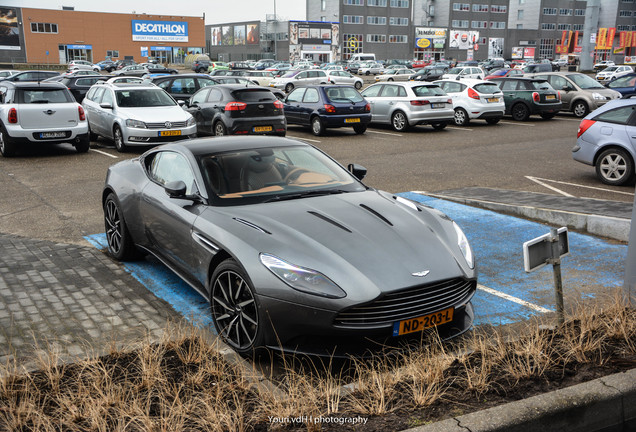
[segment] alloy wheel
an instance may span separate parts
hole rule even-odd
[[[112,253],[116,255],[120,252],[122,244],[122,230],[121,219],[118,207],[114,200],[108,200],[106,203],[105,219],[106,227],[106,234],[108,246]]]
[[[606,179],[612,181],[617,181],[622,179],[626,174],[628,167],[628,165],[625,159],[621,154],[615,153],[608,153],[599,161],[601,175]]]

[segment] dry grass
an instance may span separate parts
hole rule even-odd
[[[126,350],[111,349],[107,355],[69,364],[63,364],[54,348],[39,349],[38,370],[32,373],[20,373],[16,363],[4,365],[0,375],[0,431],[94,431],[98,432],[181,431],[339,430],[342,425],[317,424],[308,419],[329,417],[345,419],[360,416],[374,420],[384,417],[411,419],[423,410],[442,410],[451,405],[470,405],[469,398],[477,400],[514,393],[516,388],[532,382],[556,382],[584,367],[605,367],[611,363],[633,367],[636,362],[636,313],[617,300],[603,309],[578,308],[562,327],[548,331],[534,323],[514,338],[499,333],[475,331],[457,343],[445,344],[433,339],[419,350],[368,360],[354,360],[346,364],[322,363],[286,357],[279,359],[284,372],[275,377],[279,391],[273,391],[258,385],[252,369],[226,361],[210,343],[194,328],[169,327],[159,344],[146,342]],[[383,426],[372,426],[372,420],[364,430],[383,430]],[[284,421],[305,416],[300,425]]]

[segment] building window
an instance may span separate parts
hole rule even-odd
[[[572,15],[572,9],[562,8],[560,9],[559,10],[559,15],[570,16]]]
[[[389,43],[408,43],[408,36],[406,35],[389,35]]]
[[[391,0],[390,2],[390,6],[396,8],[408,8],[409,6],[409,0]]]
[[[325,11],[326,9],[326,0],[321,0],[321,11]]]
[[[364,21],[363,16],[349,15],[343,15],[343,23],[352,24],[363,24]]]
[[[523,24],[516,24],[516,29],[521,30],[523,29]]]
[[[557,8],[543,8],[543,15],[556,15],[557,13]]]
[[[558,24],[557,29],[558,30],[571,30],[571,25],[569,24]]]
[[[635,0],[621,0],[623,4],[624,3],[634,3]]]
[[[539,52],[539,58],[554,58],[554,39],[541,39],[540,41]]]
[[[584,24],[574,24],[573,26],[573,30],[576,31],[581,31],[583,30]],[[627,27],[629,27],[628,25]]]
[[[119,56],[119,51],[117,50],[107,50],[106,53],[106,57],[109,58],[118,58]]]
[[[490,22],[490,28],[493,29],[505,29],[506,27],[506,23],[504,22]]]
[[[408,26],[408,22],[409,20],[408,18],[394,17],[390,17],[389,22],[390,25],[399,26]]]
[[[475,12],[488,12],[489,10],[489,5],[485,4],[473,4],[472,7],[472,11]]]
[[[468,28],[469,25],[469,21],[467,20],[452,20],[452,27],[457,28]]]
[[[617,25],[616,27],[617,31],[630,31],[630,25]],[[575,25],[575,30],[577,30],[576,27],[578,25]]]
[[[542,23],[541,25],[541,29],[544,30],[555,30],[556,28],[556,24],[554,23]]]
[[[486,37],[482,37],[477,40],[477,44],[482,45],[486,45],[487,43],[487,39]]]
[[[471,28],[487,28],[487,21],[472,21],[471,24]]]
[[[507,13],[507,5],[492,5],[491,8],[491,12],[494,13]]]
[[[575,16],[585,16],[586,9],[575,9]]]
[[[631,17],[632,15],[632,11],[630,10],[620,10],[619,13],[619,17]]]
[[[47,23],[31,23],[31,31],[34,33],[58,33],[58,28],[57,24]]]
[[[517,11],[517,19],[519,20],[523,20],[524,16],[524,10],[521,9]]]
[[[367,42],[376,43],[386,43],[386,35],[382,34],[367,34],[366,39]]]
[[[387,5],[387,0],[367,0],[367,5],[369,6],[382,7],[386,7]]]
[[[364,4],[364,0],[343,0],[344,4],[344,5],[348,5],[363,6]]]
[[[358,53],[364,53],[363,35],[359,34],[343,34],[343,59],[350,59],[353,54]]]
[[[519,0],[518,3],[520,5],[521,5],[525,4],[525,0]]]
[[[372,25],[386,25],[386,17],[376,16],[367,16],[367,24]]]
[[[470,11],[471,5],[466,3],[453,3],[453,11]]]

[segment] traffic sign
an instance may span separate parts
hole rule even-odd
[[[551,260],[565,256],[569,254],[568,230],[565,226],[557,230],[558,236],[558,246],[559,256],[553,256],[552,247],[553,242],[551,232],[523,243],[524,267],[525,271],[529,273],[542,267],[550,263]]]

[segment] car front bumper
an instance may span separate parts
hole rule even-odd
[[[140,146],[171,142],[196,137],[197,130],[196,123],[195,125],[174,129],[149,129],[128,127],[122,128],[124,143],[129,146]],[[169,133],[169,135],[162,135],[162,133]]]

